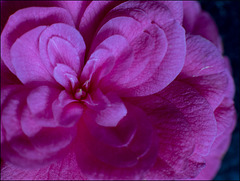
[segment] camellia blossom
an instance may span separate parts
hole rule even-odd
[[[234,86],[228,58],[223,56],[223,49],[216,25],[208,13],[202,11],[198,2],[162,1],[49,1],[7,2],[1,1],[4,28],[1,35],[1,179],[14,180],[25,179],[78,179],[155,179],[159,180],[170,179],[212,179],[218,170],[223,156],[229,145],[236,118],[233,100]]]

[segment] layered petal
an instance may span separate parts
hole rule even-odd
[[[62,116],[61,118],[55,119],[52,107],[53,103],[57,98],[60,91],[59,89],[49,86],[41,86],[35,87],[18,86],[20,87],[13,86],[5,88],[2,95],[3,102],[1,104],[3,107],[1,117],[2,122],[1,123],[3,133],[2,146],[1,150],[3,159],[21,167],[39,167],[60,158],[67,151],[69,146],[76,134],[76,128],[65,123],[63,127],[61,122],[66,122],[65,120],[66,116]],[[70,107],[68,105],[57,111],[58,113],[62,112],[67,115],[71,122],[77,121],[80,119],[78,110],[77,113],[78,118],[72,116],[69,111],[74,112],[76,107]]]
[[[203,161],[199,161],[198,158],[209,154],[212,145],[215,139],[217,133],[216,122],[213,112],[208,102],[192,87],[182,82],[174,81],[162,91],[155,95],[137,98],[132,98],[128,100],[144,109],[151,118],[152,123],[158,134],[159,138],[159,143],[158,160],[155,165],[146,177],[150,179],[163,178],[163,179],[184,178],[195,177],[205,165]],[[157,172],[157,175],[151,177],[150,173]],[[196,155],[200,155],[197,158]]]
[[[228,85],[228,80],[226,68],[226,64],[222,56],[216,47],[212,43],[205,39],[199,36],[187,36],[187,53],[185,63],[183,68],[179,76],[178,75],[179,80],[183,81],[191,85],[204,97],[205,97],[210,104],[212,106],[213,110],[217,108],[223,99],[226,89]]]
[[[116,81],[107,87],[103,82],[102,90],[111,88],[118,92],[122,96],[142,96],[152,94],[158,92],[170,83],[180,71],[183,65],[185,54],[184,31],[178,22],[174,20],[167,6],[161,3],[155,3],[153,7],[151,3],[138,3],[127,2],[118,6],[108,13],[108,14],[103,21],[96,36],[93,41],[91,48],[90,53],[94,52],[107,38],[116,35],[121,35],[127,40],[132,48],[134,58],[128,69],[112,69],[112,71],[119,71],[113,74],[122,75],[120,79],[113,80]],[[132,10],[130,11],[123,11],[127,8]],[[108,82],[108,77],[106,77],[104,82]],[[161,16],[156,16],[157,13],[161,13]],[[165,71],[170,69],[175,69],[172,71]],[[177,57],[173,58],[175,55],[179,55]],[[172,59],[174,62],[174,67],[173,64]],[[171,74],[168,72],[174,72]]]
[[[31,8],[22,9],[13,14],[9,19],[1,35],[1,55],[2,59],[11,72],[14,73],[16,72],[12,64],[11,59],[11,55],[10,53],[11,47],[17,39],[27,32],[37,27],[42,26],[47,26],[56,23],[63,23],[68,24],[74,26],[71,16],[65,9],[54,7],[49,8],[37,7],[29,7]]]
[[[93,179],[124,178],[141,178],[141,170],[148,168],[153,164],[157,154],[156,141],[152,127],[143,111],[142,111],[134,106],[127,104],[128,113],[119,123],[115,128],[102,127],[92,131],[93,126],[89,126],[89,123],[85,121],[84,124],[79,125],[79,161],[80,167],[84,172],[88,178]],[[82,118],[88,118],[87,121],[91,121],[93,114],[87,114]],[[97,131],[101,131],[101,136],[96,134]],[[111,141],[115,139],[115,142]]]
[[[64,64],[68,66],[75,71],[78,76],[83,68],[85,52],[86,47],[82,37],[78,31],[74,28],[71,26],[61,23],[57,23],[48,27],[41,35],[39,39],[39,48],[40,56],[44,65],[46,66],[47,70],[51,73],[52,73],[55,66],[59,63]]]
[[[217,26],[211,16],[206,12],[201,10],[201,8],[199,2],[195,1],[184,1],[183,4],[183,26],[186,30],[187,33],[190,33],[194,35],[199,35],[207,39],[213,43],[219,50],[219,51],[223,52],[223,47],[222,45],[221,38],[218,31]]]

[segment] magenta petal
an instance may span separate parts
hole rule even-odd
[[[70,67],[78,74],[79,74],[83,67],[84,61],[85,51],[86,47],[82,37],[78,31],[74,28],[73,27],[66,24],[58,23],[52,25],[45,29],[45,30],[41,35],[39,41],[39,49],[40,55],[44,64],[49,72],[52,73],[54,67],[59,63],[65,64]]]
[[[35,27],[46,25],[50,25],[54,23],[64,23],[69,24],[74,26],[74,24],[69,13],[65,10],[61,8],[51,7],[52,8],[33,7],[29,7],[31,8],[22,9],[13,14],[9,19],[1,35],[1,52],[5,52],[0,54],[3,60],[6,65],[11,71],[11,72],[15,73],[14,67],[13,66],[11,62],[10,51],[10,49],[14,42],[25,33],[32,29],[37,28]]]
[[[209,153],[212,144],[215,138],[217,130],[216,129],[216,121],[213,114],[212,110],[208,102],[197,92],[190,86],[184,83],[175,81],[169,87],[162,92],[161,96],[166,98],[174,104],[186,117],[189,123],[194,134],[196,145],[195,152],[201,155],[205,155]],[[192,100],[192,102],[186,101],[180,102],[184,100]],[[194,99],[191,98],[194,97]]]
[[[54,1],[53,3],[56,5],[61,7],[67,10],[72,16],[72,18],[77,28],[78,28],[79,24],[79,22],[82,16],[86,9],[89,5],[90,2],[86,1]]]
[[[186,32],[192,32],[194,28],[198,15],[199,13],[200,15],[201,9],[200,4],[196,1],[183,1],[183,8],[184,12],[183,21],[183,27],[185,28]]]
[[[101,22],[101,21],[107,13],[109,11],[114,7],[123,2],[119,1],[92,1],[87,3],[89,3],[89,4],[86,8],[81,18],[79,25],[79,30],[81,34],[82,34],[87,45],[89,47],[94,34],[98,26]]]
[[[180,24],[182,24],[183,18],[183,2],[181,1],[162,1],[160,2],[167,6],[170,10],[175,19],[179,21]]]
[[[225,133],[223,132],[227,130],[225,129],[229,129],[229,128],[233,123],[234,119],[235,121],[236,114],[235,116],[234,102],[229,98],[224,98],[220,105],[218,107],[214,112],[216,120],[217,120],[217,136],[218,136]]]
[[[185,63],[182,71],[179,76],[179,79],[191,85],[198,90],[201,95],[206,98],[214,110],[221,102],[225,94],[226,89],[228,85],[228,79],[227,75],[226,64],[221,54],[217,48],[213,44],[207,40],[199,36],[187,36],[187,53]]]
[[[139,174],[139,171],[149,168],[154,162],[156,157],[157,151],[156,139],[154,137],[154,132],[150,123],[145,113],[140,109],[135,107],[128,104],[127,107],[129,111],[127,115],[123,118],[116,128],[112,129],[112,131],[115,131],[115,135],[111,131],[110,129],[104,131],[102,127],[102,136],[96,136],[95,131],[99,131],[99,129],[91,130],[92,126],[89,127],[89,123],[90,122],[86,121],[86,125],[84,124],[79,125],[79,154],[79,163],[81,168],[89,179],[100,178],[104,179],[113,178],[140,178],[142,174]],[[126,139],[125,134],[128,134],[128,125],[137,127],[137,129],[131,137],[128,137],[129,141],[123,145],[118,145],[110,143],[111,135],[113,135],[118,137],[118,139]],[[91,118],[92,114],[86,114],[87,117],[82,118]],[[126,173],[122,176],[121,173]],[[113,176],[112,173],[116,173]]]
[[[95,119],[96,123],[102,126],[109,127],[113,127],[117,126],[118,122],[127,114],[127,111],[125,106],[121,99],[115,94],[111,92],[105,95],[98,89],[97,90],[92,96],[91,94],[91,100],[87,100],[83,101],[86,102],[88,107],[96,112],[97,115]]]
[[[77,73],[68,66],[67,65],[58,63],[54,69],[53,71],[53,75],[56,81],[61,85],[68,91],[70,92],[75,89],[78,83]]]
[[[71,127],[75,125],[80,119],[82,115],[83,110],[83,106],[76,100],[71,96],[64,90],[59,95],[57,99],[53,102],[52,107],[53,115],[55,120],[57,120],[57,124],[60,126],[65,127]]]
[[[1,168],[1,179],[6,180],[66,180],[70,179],[77,180],[84,179],[76,161],[76,157],[74,153],[69,153],[63,160],[55,162],[49,165],[39,169],[30,168],[28,169],[20,168],[12,165],[8,163],[3,163],[2,167]]]
[[[123,91],[122,95],[127,97],[134,96],[144,96],[156,93],[163,89],[176,78],[176,76],[180,73],[184,63],[185,55],[185,44],[183,39],[185,39],[184,30],[177,22],[173,22],[165,29],[165,33],[168,40],[168,48],[166,54],[163,59],[161,63],[152,76],[146,81],[142,84],[132,88],[128,89],[125,91]],[[168,29],[170,30],[172,31],[168,31]]]
[[[29,31],[19,38],[18,38],[11,48],[11,61],[17,76],[23,84],[34,81],[49,81],[54,82],[54,81],[51,76],[46,69],[42,62],[41,58],[39,57],[38,46],[38,39],[41,33],[46,27],[45,26],[41,26]]]

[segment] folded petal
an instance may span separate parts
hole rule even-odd
[[[36,28],[29,31],[15,41],[15,42],[11,48],[11,62],[13,67],[15,71],[16,76],[20,79],[21,82],[25,84],[28,83],[35,81],[46,81],[55,82],[52,77],[46,69],[44,65],[43,66],[42,61],[39,55],[38,46],[38,41],[39,37],[42,32],[46,27],[47,26],[40,26]]]
[[[78,19],[80,19],[79,26],[79,30],[80,32],[83,36],[86,43],[87,47],[90,47],[91,43],[91,42],[94,37],[95,32],[102,20],[107,13],[109,11],[114,7],[123,2],[119,1],[100,1],[102,2],[96,1],[92,1],[90,2],[84,2],[89,4],[86,7],[85,5],[84,13],[80,13],[82,14],[82,17]]]
[[[187,51],[185,63],[183,68],[178,78],[194,87],[203,97],[205,97],[214,110],[221,102],[225,94],[226,89],[228,85],[228,79],[227,75],[226,64],[221,54],[217,48],[213,44],[207,40],[199,36],[187,36]]]
[[[68,105],[57,111],[62,112],[67,115],[57,119],[55,119],[52,107],[53,102],[57,99],[60,92],[59,89],[50,85],[42,85],[36,87],[28,85],[30,86],[10,86],[5,88],[2,95],[3,100],[1,106],[3,107],[1,115],[2,135],[3,133],[2,145],[1,149],[2,153],[1,157],[5,160],[21,167],[39,167],[49,163],[54,160],[61,158],[62,154],[65,154],[68,148],[76,134],[76,129],[73,125],[69,126],[70,118],[71,122],[80,120],[78,110],[76,114],[75,107],[68,106]],[[74,114],[78,116],[77,120]]]
[[[78,75],[81,71],[83,67],[84,62],[85,50],[86,47],[82,37],[78,31],[76,29],[69,25],[61,23],[57,23],[48,27],[41,35],[39,41],[39,49],[40,55],[44,64],[50,73],[52,73],[54,68],[58,62],[66,65],[73,69]]]
[[[183,7],[184,11],[183,12],[184,16],[183,21],[183,26],[186,30],[187,33],[190,33],[194,35],[199,35],[207,39],[213,43],[218,49],[221,53],[223,52],[223,48],[221,40],[221,38],[218,31],[217,26],[210,14],[206,12],[201,10],[201,7],[199,2],[195,1],[186,1],[184,2],[183,3]]]
[[[22,9],[18,11],[11,16],[10,17],[1,35],[1,56],[4,62],[11,72],[15,73],[15,70],[12,64],[11,59],[10,51],[11,47],[17,39],[27,32],[39,26],[50,25],[56,23],[65,23],[74,26],[71,16],[65,9],[61,8],[53,7],[49,8],[37,7],[29,7],[31,8]]]
[[[86,9],[89,5],[90,2],[86,1],[77,1],[79,2],[75,1],[53,1],[52,3],[56,6],[62,7],[63,8],[67,10],[71,15],[76,27],[78,28],[81,17],[82,19],[83,14],[86,10]]]
[[[96,123],[102,126],[109,127],[115,127],[124,116],[126,116],[127,112],[127,110],[124,104],[120,98],[115,94],[111,92],[105,95],[100,91],[102,90],[97,89],[97,91],[93,93],[85,100],[83,101],[86,103],[88,107],[94,111],[95,111],[96,117],[95,119]]]
[[[122,80],[115,79],[117,83],[112,84],[111,87],[119,91],[122,96],[142,96],[152,94],[159,91],[169,84],[171,80],[175,78],[180,71],[183,65],[185,56],[184,31],[178,22],[174,20],[167,6],[161,3],[155,3],[153,7],[150,3],[138,3],[126,2],[116,7],[110,12],[108,14],[103,21],[96,36],[93,41],[90,53],[94,52],[97,46],[106,39],[114,35],[121,35],[126,38],[133,50],[134,59],[129,69],[125,70],[123,74]],[[164,75],[170,72],[175,72],[170,75]],[[156,16],[157,13],[161,13],[161,16]],[[169,61],[174,59],[174,65],[172,66],[173,62]],[[167,69],[173,67],[173,71]],[[124,11],[127,7],[128,11]],[[115,84],[116,84],[116,88],[114,88]],[[106,89],[110,89],[107,86]],[[120,69],[118,74],[121,72]],[[172,57],[177,55],[177,57]]]

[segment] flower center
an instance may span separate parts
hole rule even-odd
[[[77,88],[75,93],[74,96],[76,99],[80,100],[85,99],[87,95],[86,91],[85,91],[81,88]]]

